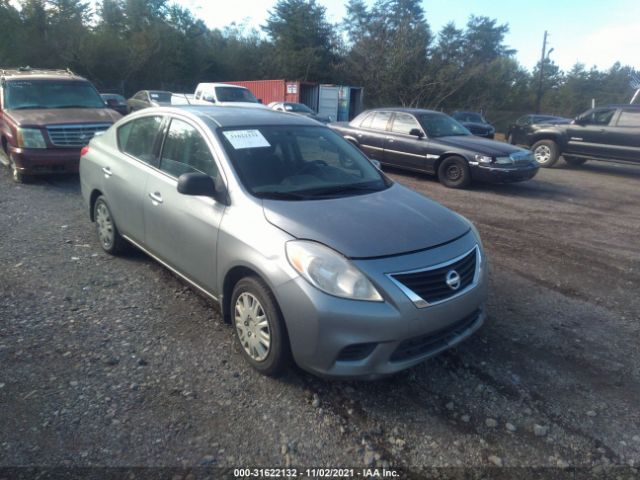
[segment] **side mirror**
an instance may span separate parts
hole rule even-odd
[[[203,100],[211,103],[215,103],[215,100],[212,95],[206,95],[206,94],[202,96],[202,98]]]
[[[178,192],[185,195],[198,196],[206,196],[214,199],[220,203],[227,205],[228,201],[226,188],[220,179],[215,180],[211,177],[203,173],[192,172],[179,175],[177,188]]]
[[[419,129],[418,128],[414,128],[410,130],[409,135],[415,136],[419,138],[423,138],[424,137],[424,133]]]

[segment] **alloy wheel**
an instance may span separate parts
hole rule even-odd
[[[550,161],[551,157],[551,149],[545,145],[541,145],[536,148],[534,152],[534,156],[537,162],[541,164],[544,164]]]

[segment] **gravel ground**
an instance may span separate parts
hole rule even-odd
[[[0,465],[81,466],[396,466],[415,473],[422,467],[462,466],[581,467],[600,469],[626,465],[625,472],[635,476],[640,465],[640,295],[640,169],[627,166],[589,163],[580,169],[558,168],[541,171],[535,179],[523,184],[475,187],[465,192],[446,189],[428,177],[391,171],[390,176],[469,217],[480,229],[492,269],[488,321],[479,333],[459,347],[395,377],[375,382],[325,381],[294,369],[278,380],[264,378],[247,367],[233,341],[232,329],[222,323],[217,308],[144,254],[135,251],[119,259],[102,253],[81,200],[77,177],[53,177],[15,186],[3,167],[0,176]]]

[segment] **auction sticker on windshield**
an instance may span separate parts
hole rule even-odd
[[[222,132],[229,141],[235,150],[242,149],[266,147],[271,146],[259,130],[235,130],[229,131]]]

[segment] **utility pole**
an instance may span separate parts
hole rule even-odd
[[[536,113],[540,113],[543,85],[544,66],[546,54],[547,39],[548,33],[545,29],[540,64],[539,80],[538,89],[536,100]]]

